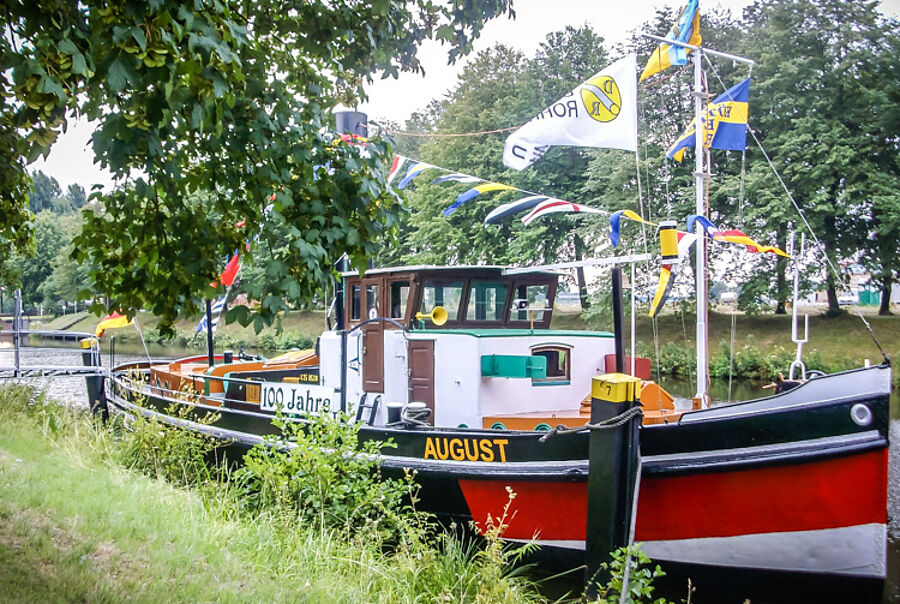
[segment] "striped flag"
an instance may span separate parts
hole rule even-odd
[[[691,233],[677,231],[675,221],[662,221],[659,226],[662,264],[658,284],[648,313],[651,318],[657,315],[669,296],[678,267],[686,258],[691,246],[696,242],[697,236]]]
[[[226,305],[227,293],[213,303],[211,308],[212,322],[212,331],[214,332],[220,316]],[[207,330],[207,317],[205,312],[198,324],[195,334],[199,333]]]
[[[464,183],[464,184],[480,182],[484,182],[483,179],[460,173],[452,173],[437,178],[432,181],[432,184],[439,184],[445,182],[451,182],[449,181]]]
[[[508,217],[533,208],[540,203],[548,199],[548,196],[533,195],[508,203],[500,205],[489,213],[484,220],[484,224],[492,224],[497,223]]]
[[[435,168],[437,167],[426,162],[416,162],[409,167],[404,178],[400,182],[397,187],[400,190],[404,189],[415,178],[428,169]]]
[[[790,256],[778,247],[761,245],[741,231],[737,230],[720,230],[705,217],[696,215],[690,215],[687,219],[687,230],[693,231],[695,223],[699,223],[710,237],[715,241],[723,241],[740,245],[744,245],[749,252],[758,253],[763,253],[768,252],[785,257]]]
[[[610,216],[610,223],[611,227],[610,238],[612,246],[617,247],[620,237],[620,221],[622,217],[652,226],[656,226],[654,223],[644,220],[641,216],[634,212],[626,209],[617,211]]]
[[[529,214],[522,218],[522,222],[527,226],[533,221],[545,215],[562,212],[567,213],[586,213],[608,215],[607,211],[601,210],[580,204],[566,201],[554,198],[548,198],[546,201],[542,202],[533,209]]]
[[[387,179],[388,184],[392,183],[395,178],[399,174],[400,170],[405,163],[407,158],[398,155],[394,156],[392,164]]]
[[[121,328],[134,323],[134,318],[130,319],[126,316],[115,311],[102,319],[95,328],[95,334],[98,338],[102,336],[106,329]]]

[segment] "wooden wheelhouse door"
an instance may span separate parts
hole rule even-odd
[[[408,342],[409,366],[409,402],[424,402],[431,412],[428,420],[430,424],[434,425],[435,406],[434,401],[434,340],[414,340]]]
[[[366,392],[384,393],[384,324],[377,320],[362,327],[362,367],[363,389]],[[362,284],[363,301],[362,306],[365,313],[362,320],[385,316],[382,309],[384,304],[382,298],[384,294],[383,279],[363,279]]]

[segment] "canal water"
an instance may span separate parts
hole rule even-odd
[[[861,581],[782,573],[749,574],[737,576],[733,574],[704,576],[695,569],[666,568],[668,577],[657,581],[657,596],[665,596],[678,603],[686,599],[688,577],[697,588],[690,601],[694,603],[744,602],[748,597],[753,604],[783,604],[799,602],[870,602],[876,604],[900,603],[900,393],[895,389],[891,396],[890,474],[888,504],[889,535],[888,576],[886,582]],[[21,366],[82,365],[80,351],[72,347],[23,348],[21,355]],[[72,404],[88,405],[84,378],[42,378],[29,380],[45,390],[49,397]],[[746,400],[766,395],[761,384],[745,381],[734,381],[729,398],[729,387],[726,381],[712,383],[711,393],[715,401]],[[114,357],[115,363],[147,360],[147,354],[139,344],[118,345]],[[148,352],[155,360],[201,354],[197,349],[188,350],[151,345]],[[682,381],[664,380],[663,384],[674,396],[688,398],[693,394],[692,385]],[[547,588],[555,596],[578,589],[579,578],[576,573],[571,579]],[[13,350],[0,347],[0,366],[13,366]],[[105,345],[102,351],[103,365],[109,367],[113,361],[112,352]],[[673,514],[677,515],[677,505],[673,505]]]

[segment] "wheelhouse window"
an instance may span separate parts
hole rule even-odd
[[[407,279],[403,281],[394,281],[390,283],[390,317],[396,319],[400,319],[405,318],[410,289],[410,283]]]
[[[351,310],[350,317],[352,321],[356,321],[360,320],[361,302],[361,287],[359,284],[351,285],[350,294],[351,303],[350,304]]]
[[[366,297],[367,319],[372,319],[379,316],[379,292],[380,288],[378,285],[370,284],[366,286]]]
[[[547,345],[533,348],[532,355],[537,356],[542,356],[546,358],[546,377],[537,379],[533,378],[532,383],[536,385],[544,384],[547,385],[558,385],[569,384],[571,380],[571,348],[557,345]]]
[[[470,290],[466,316],[466,321],[483,321],[502,322],[507,298],[507,286],[501,283],[484,281],[473,281]]]
[[[458,312],[461,304],[463,289],[463,281],[459,280],[453,281],[425,280],[422,299],[421,312],[426,313],[431,312],[435,306],[442,306],[448,313],[448,321],[456,321],[458,318]]]
[[[516,287],[515,294],[510,312],[510,321],[535,322],[543,322],[546,310],[550,310],[548,304],[549,285],[545,284],[538,285],[520,285]]]

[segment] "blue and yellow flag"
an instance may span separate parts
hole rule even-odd
[[[688,0],[679,17],[666,36],[667,39],[678,41],[696,46],[700,46],[702,42],[699,25],[699,0]],[[641,81],[674,65],[683,65],[687,63],[687,54],[690,50],[683,47],[662,43],[653,52],[640,77]]]
[[[702,118],[703,124],[702,142],[705,148],[732,150],[743,150],[746,145],[746,139],[748,119],[748,108],[750,79],[748,78],[722,93],[708,105]],[[692,120],[685,132],[677,139],[667,152],[666,156],[680,162],[683,158],[685,150],[695,146],[696,123]]]
[[[447,217],[457,210],[461,205],[483,193],[495,191],[510,190],[519,190],[514,186],[493,182],[489,182],[478,185],[459,195],[456,202],[443,210],[443,215]]]

